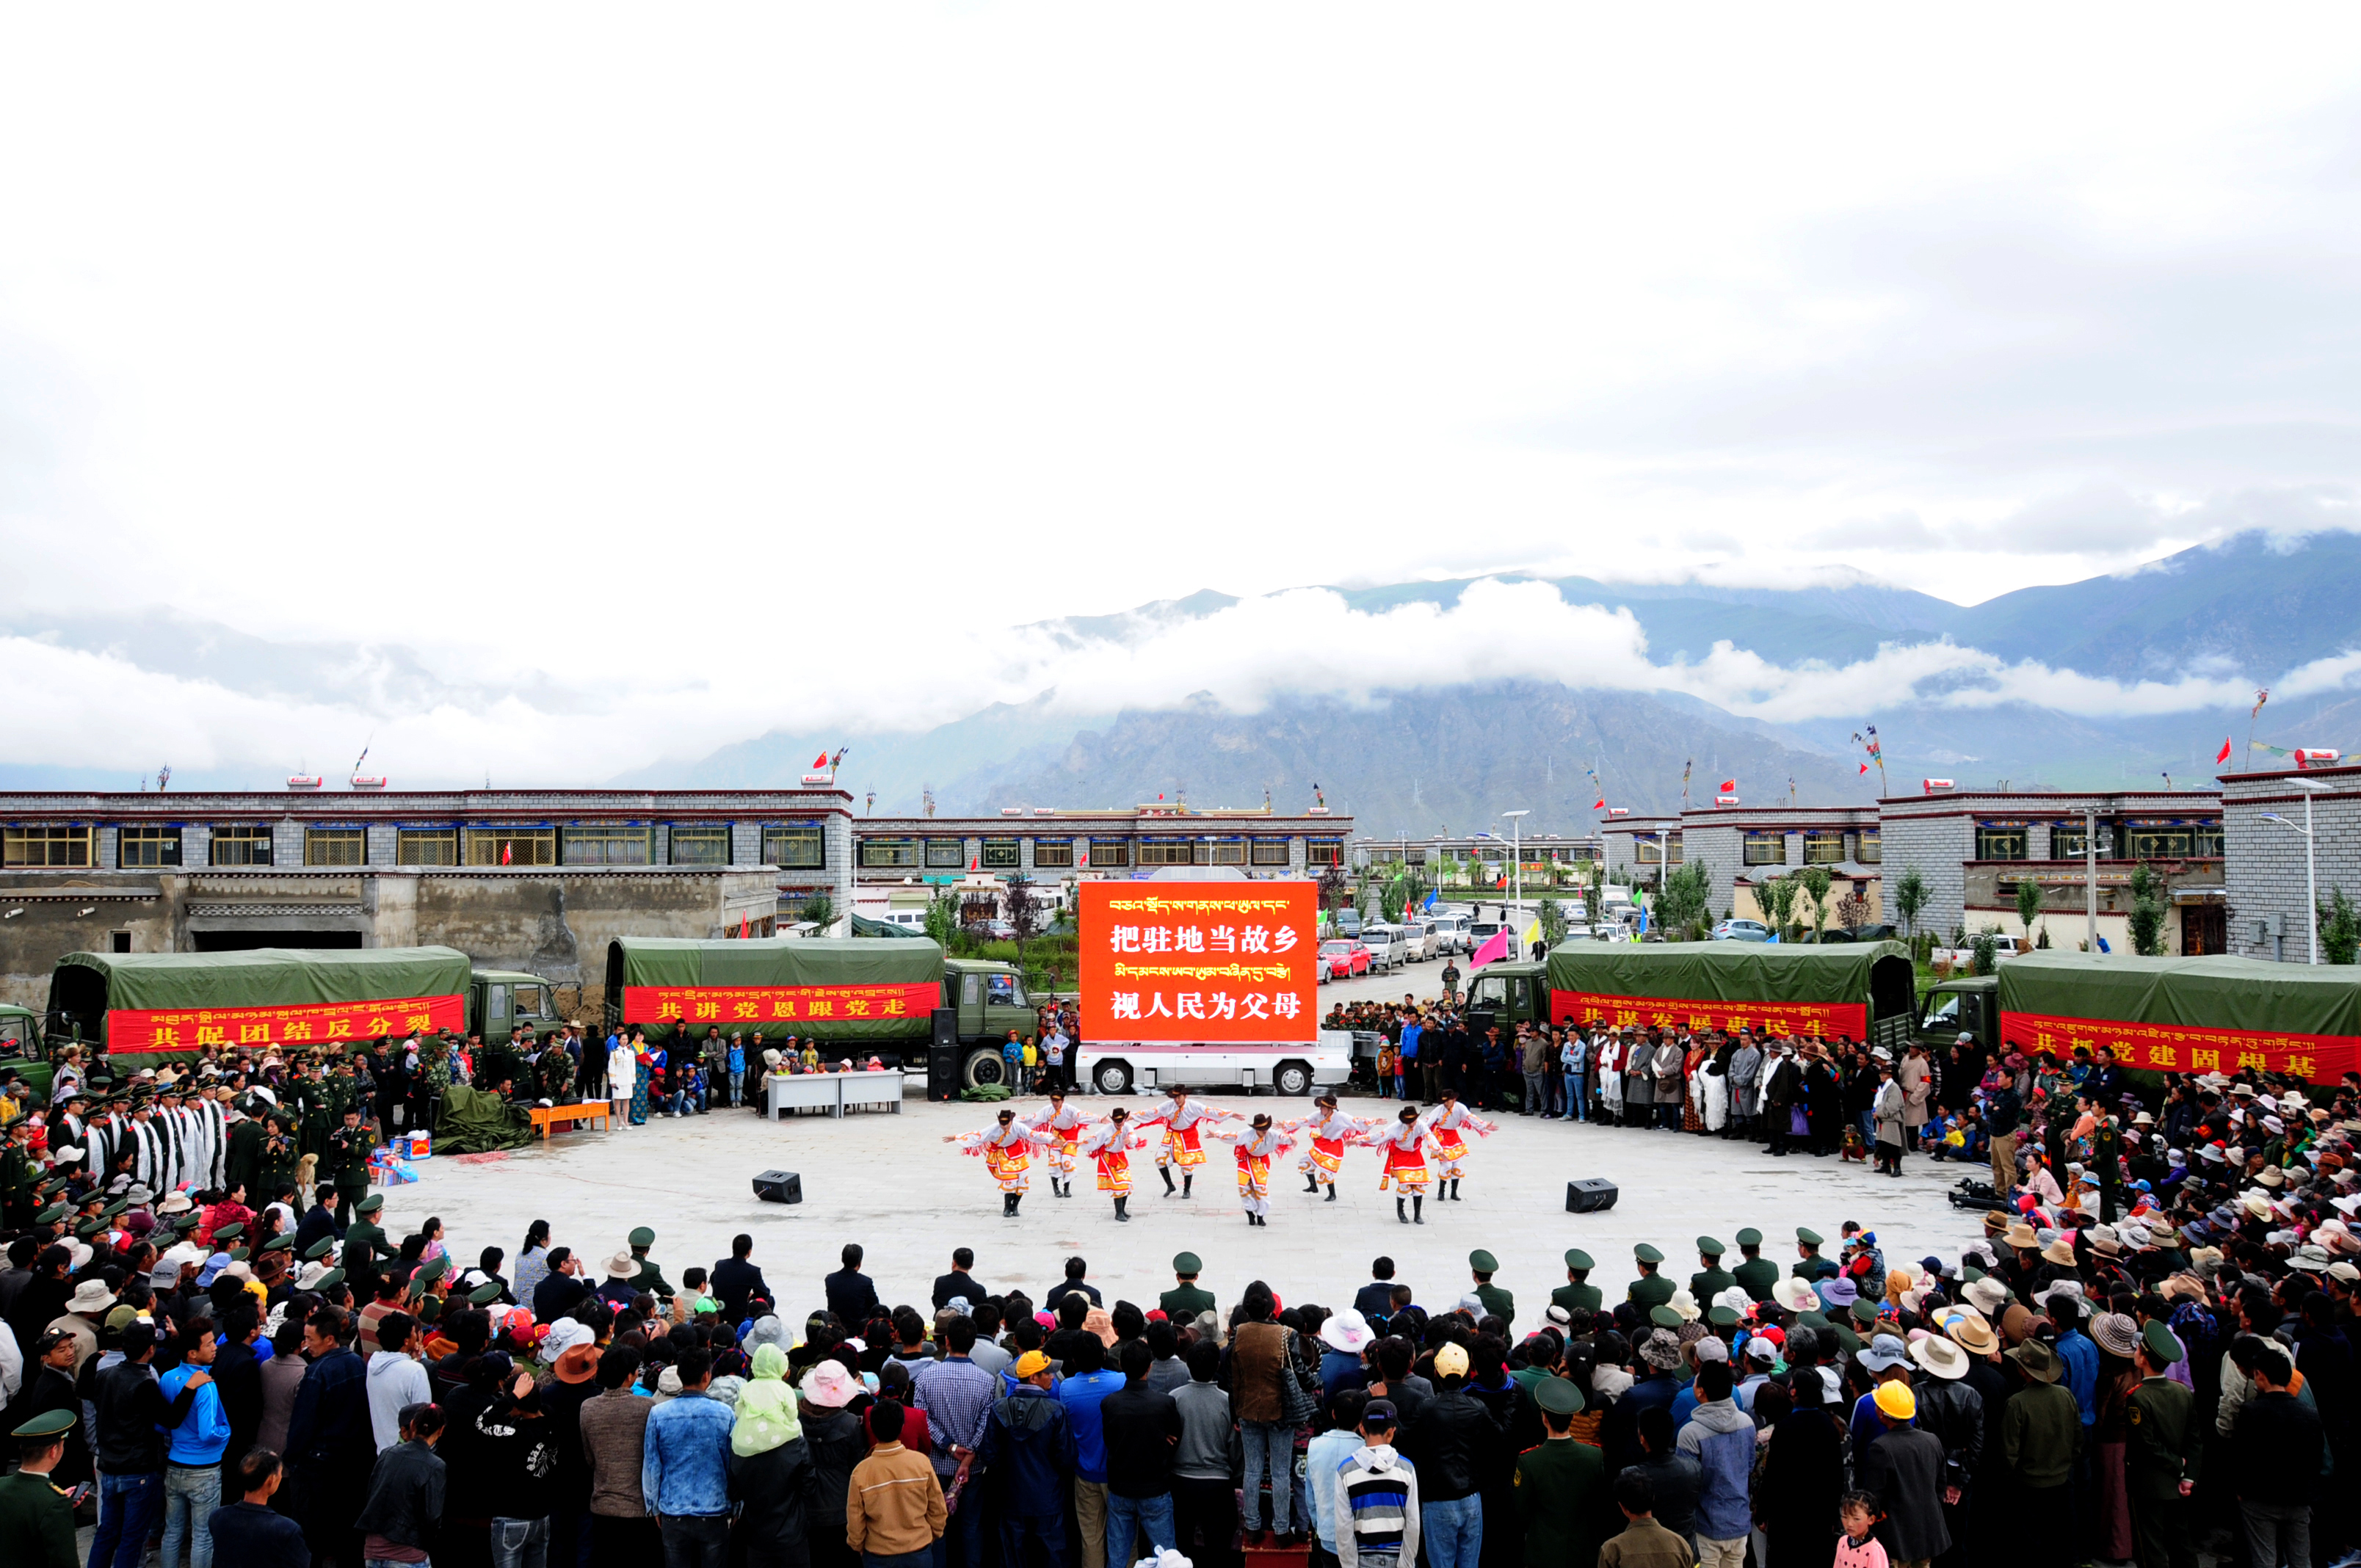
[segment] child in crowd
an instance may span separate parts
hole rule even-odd
[[[1839,1508],[1839,1520],[1843,1535],[1838,1545],[1832,1568],[1889,1568],[1887,1553],[1874,1534],[1876,1526],[1883,1516],[1879,1500],[1872,1492],[1852,1492],[1842,1498]]]

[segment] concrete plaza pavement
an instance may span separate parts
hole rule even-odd
[[[1350,1149],[1334,1204],[1303,1192],[1295,1150],[1275,1164],[1270,1224],[1249,1228],[1238,1209],[1230,1146],[1212,1142],[1191,1201],[1165,1198],[1148,1151],[1134,1156],[1134,1222],[1119,1225],[1084,1168],[1071,1199],[1052,1198],[1041,1164],[1019,1217],[1006,1221],[983,1164],[940,1140],[990,1124],[995,1105],[928,1103],[912,1094],[901,1109],[768,1123],[743,1110],[560,1135],[545,1145],[482,1163],[443,1157],[418,1163],[419,1182],[387,1189],[383,1225],[397,1239],[435,1214],[463,1267],[487,1245],[504,1247],[511,1268],[529,1221],[548,1219],[555,1241],[600,1264],[642,1223],[657,1232],[653,1256],[676,1286],[686,1266],[712,1266],[739,1231],[755,1237],[754,1261],[796,1318],[818,1304],[844,1243],[860,1242],[882,1299],[921,1306],[956,1246],[974,1248],[977,1277],[996,1290],[1021,1285],[1038,1300],[1077,1254],[1107,1298],[1149,1305],[1172,1284],[1170,1259],[1185,1249],[1203,1259],[1205,1286],[1228,1304],[1250,1278],[1266,1279],[1284,1300],[1346,1304],[1378,1255],[1389,1255],[1422,1306],[1450,1306],[1468,1285],[1467,1253],[1486,1247],[1500,1261],[1498,1282],[1516,1295],[1520,1330],[1535,1327],[1570,1246],[1588,1250],[1600,1266],[1592,1277],[1616,1300],[1633,1274],[1632,1246],[1653,1242],[1681,1282],[1697,1267],[1693,1238],[1757,1226],[1784,1271],[1799,1224],[1834,1240],[1847,1219],[1874,1229],[1888,1259],[1956,1255],[1980,1231],[1974,1214],[1948,1206],[1945,1190],[1982,1168],[1909,1157],[1900,1180],[1810,1156],[1765,1157],[1755,1145],[1507,1116],[1494,1137],[1474,1140],[1463,1202],[1428,1201],[1424,1226],[1398,1224],[1391,1195],[1378,1192],[1376,1151]],[[1620,1204],[1602,1215],[1565,1212],[1566,1180],[1596,1175],[1620,1184]],[[757,1201],[750,1179],[773,1167],[801,1173],[805,1201],[796,1206]],[[1226,1109],[1302,1115],[1311,1104],[1266,1093],[1210,1097]],[[1348,1095],[1347,1114],[1387,1118],[1398,1102]],[[1080,1104],[1100,1114],[1115,1102],[1083,1096]]]

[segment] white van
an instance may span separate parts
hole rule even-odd
[[[1409,961],[1410,948],[1406,935],[1400,927],[1380,924],[1368,924],[1362,927],[1358,939],[1368,949],[1371,956],[1371,973],[1398,971]]]

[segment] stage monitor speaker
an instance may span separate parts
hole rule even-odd
[[[957,1009],[950,1007],[936,1007],[931,1012],[931,1043],[934,1049],[954,1049],[958,1044]]]
[[[1620,1194],[1616,1184],[1606,1179],[1577,1179],[1567,1182],[1565,1208],[1567,1212],[1588,1213],[1606,1212],[1614,1206]]]
[[[760,1173],[752,1179],[754,1194],[762,1201],[786,1203],[801,1203],[803,1197],[800,1177],[796,1172],[774,1169]]]

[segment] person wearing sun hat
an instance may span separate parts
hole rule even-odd
[[[2058,1540],[2070,1526],[2070,1484],[2074,1461],[2081,1437],[2081,1416],[2074,1394],[2061,1380],[2065,1368],[2048,1342],[2029,1337],[2004,1354],[2022,1373],[2025,1380],[2002,1407],[1997,1428],[1999,1471],[2010,1482],[2016,1502],[2010,1527],[2024,1539],[2032,1539],[2036,1531]]]

